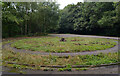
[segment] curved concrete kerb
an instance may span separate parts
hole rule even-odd
[[[118,41],[116,41],[117,45],[114,47],[109,49],[103,50],[99,50],[88,52],[83,52],[69,53],[44,53],[36,51],[31,51],[18,49],[11,47],[10,46],[11,43],[6,44],[4,47],[8,47],[14,51],[17,52],[22,52],[32,54],[36,54],[45,55],[49,55],[62,56],[67,56],[72,55],[70,56],[81,55],[92,55],[92,54],[96,55],[100,53],[107,53],[112,52],[110,53],[118,52],[118,46],[120,46],[118,43]],[[89,37],[98,38],[102,38],[113,39],[118,40],[118,38],[116,37],[109,37],[99,36],[95,36],[81,35],[67,34],[50,34],[50,36],[57,37]]]
[[[59,37],[87,37],[96,38],[100,38],[113,39],[117,40],[120,39],[120,38],[116,37],[112,37],[102,36],[88,35],[82,35],[70,34],[49,34],[50,36]]]

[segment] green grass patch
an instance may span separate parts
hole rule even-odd
[[[35,68],[36,69],[40,68],[39,69],[41,68],[38,66],[45,65],[50,65],[48,66],[55,65],[66,65],[67,67],[63,69],[69,70],[70,72],[71,68],[71,65],[97,65],[104,64],[117,63],[118,61],[118,53],[114,53],[102,54],[103,53],[96,55],[79,55],[75,56],[63,57],[48,55],[44,56],[45,55],[37,55],[22,53],[16,53],[9,49],[10,50],[6,49],[3,49],[3,61],[12,62],[16,63],[17,64],[24,64],[35,65],[34,69]],[[17,65],[13,64],[11,67],[17,68],[21,68],[21,65]],[[28,68],[33,66],[22,66],[22,68]]]
[[[19,49],[23,49],[33,51],[48,52],[54,52],[58,53],[67,52],[65,53],[72,52],[78,52],[89,51],[102,50],[110,48],[115,46],[116,44],[116,42],[113,42],[116,40],[109,39],[93,38],[89,38],[77,37],[73,37],[65,38],[66,41],[59,41],[62,39],[58,37],[43,37],[41,38],[32,38],[19,40],[12,44],[11,46],[16,48]]]
[[[4,66],[12,67],[18,69],[26,68],[31,69],[42,69],[46,71],[52,70],[51,71],[54,69],[51,70],[51,68],[46,68],[40,67],[38,66],[45,65],[66,65],[66,67],[64,68],[57,69],[60,71],[70,71],[74,68],[70,67],[73,65],[94,65],[107,64],[120,62],[118,60],[118,53],[113,53],[103,54],[101,53],[97,55],[81,55],[73,56],[63,57],[48,55],[38,55],[23,53],[17,53],[8,48],[4,49],[2,49],[2,60],[4,61],[13,62],[17,64],[8,64],[4,62],[3,63]],[[58,45],[64,46],[69,46],[68,45],[73,43],[73,48],[75,46],[76,46],[75,50],[78,46],[80,47],[79,45],[80,43],[83,47],[86,43],[87,44],[86,47],[89,45],[94,46],[95,48],[95,44],[97,47],[97,45],[102,46],[101,44],[109,45],[106,47],[112,47],[117,44],[113,41],[115,40],[102,39],[92,38],[81,38],[77,37],[71,38],[65,38],[66,40],[66,42],[62,42],[58,41],[62,38],[55,37],[57,38],[49,37],[45,37],[41,38],[31,38],[27,39],[19,40],[13,44],[12,45],[14,48],[14,45],[20,45],[22,46],[21,42],[25,46],[26,46],[30,44],[32,45],[34,44],[35,46],[42,45],[44,48],[43,44],[44,46],[45,41],[48,42],[54,41],[52,42],[55,46],[56,43],[56,47]],[[17,65],[19,64],[24,64],[35,65],[35,67],[22,65]],[[86,70],[86,68],[76,68],[76,70]],[[7,42],[3,42],[3,44],[6,44],[13,41],[5,41]],[[57,47],[55,52],[61,51],[60,50],[59,51]],[[66,47],[64,48],[63,52],[67,51],[65,49]],[[68,50],[71,52],[77,52],[72,50],[70,50],[72,51]],[[51,47],[51,45],[47,45],[47,47]],[[40,52],[45,52],[45,50],[44,50]],[[49,51],[47,52],[52,52],[52,49],[51,51],[47,50]],[[72,46],[70,47],[68,48],[72,48]],[[54,50],[55,48],[54,46],[54,48],[52,47]],[[19,49],[23,49],[25,48],[21,48]],[[36,51],[38,50],[33,50]],[[82,49],[78,49],[80,50]],[[92,51],[91,49],[90,51]]]

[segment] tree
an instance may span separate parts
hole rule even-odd
[[[2,9],[3,18],[2,16],[3,20],[2,18],[3,26],[3,37],[9,37],[19,35],[31,35],[32,32],[32,35],[48,33],[49,32],[52,30],[56,30],[56,29],[58,26],[59,17],[59,13],[58,4],[57,4],[54,2],[39,2],[41,3],[33,2],[19,2],[21,3],[17,2],[6,2],[5,4],[5,1]]]
[[[89,2],[91,3],[86,2],[82,3],[78,2],[77,4],[73,6],[71,5],[66,6],[61,12],[60,31],[61,29],[62,31],[62,33],[68,33],[66,32],[72,33],[69,31],[74,31],[74,33],[81,34],[95,34],[108,35],[117,36],[118,33],[115,32],[117,29],[120,21],[118,20],[120,19],[119,16],[119,8],[120,8],[119,6],[118,8],[119,4],[117,1],[116,3],[110,2],[109,3],[103,2]],[[72,30],[68,28],[71,28],[72,26]],[[107,32],[110,31],[112,32]]]
[[[73,4],[71,4],[67,6],[62,10],[59,12],[61,13],[60,17],[59,28],[60,26],[59,31],[61,33],[73,33],[74,31],[74,25],[73,27],[74,23],[75,14],[76,14],[74,10],[75,9],[75,5]]]

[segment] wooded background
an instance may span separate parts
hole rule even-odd
[[[34,2],[2,2],[4,3],[0,3],[1,6],[2,4],[2,36],[3,38],[7,37],[26,36],[30,36],[45,35],[49,33],[71,33],[78,34],[97,35],[118,36],[120,36],[119,34],[120,24],[120,2],[85,2],[83,3],[79,2],[75,5],[76,4],[71,4],[67,5],[63,10],[59,9],[59,4],[58,4],[55,2],[38,2],[40,3]]]

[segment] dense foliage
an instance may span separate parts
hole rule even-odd
[[[58,25],[59,15],[58,5],[54,2],[53,3],[47,2],[40,3],[34,2],[25,2],[21,3],[23,2],[14,3],[6,2],[7,3],[3,3],[2,8],[2,15],[3,31],[3,37],[9,37],[19,35],[32,35],[39,34],[39,35],[54,31],[54,29],[55,31]]]
[[[119,32],[120,24],[120,1],[119,3],[107,2],[108,3],[104,2],[87,2],[83,3],[77,3],[76,5],[72,4],[69,5],[64,8],[61,12],[61,16],[59,32],[62,33],[69,33],[86,34],[90,34],[105,35],[116,36],[120,36],[118,30]]]
[[[60,10],[59,8],[59,4],[58,4],[55,2],[39,2],[41,3],[33,2],[16,2],[18,3],[10,2],[2,2],[4,3],[0,3],[1,6],[2,4],[2,31],[3,37],[11,37],[19,35],[26,35],[30,36],[37,35],[42,35],[44,34],[56,32],[61,33],[67,33],[86,34],[104,35],[115,36],[120,36],[119,34],[120,24],[120,2],[88,2],[82,3],[78,2],[76,5],[72,4],[69,5],[64,8],[65,9]]]

